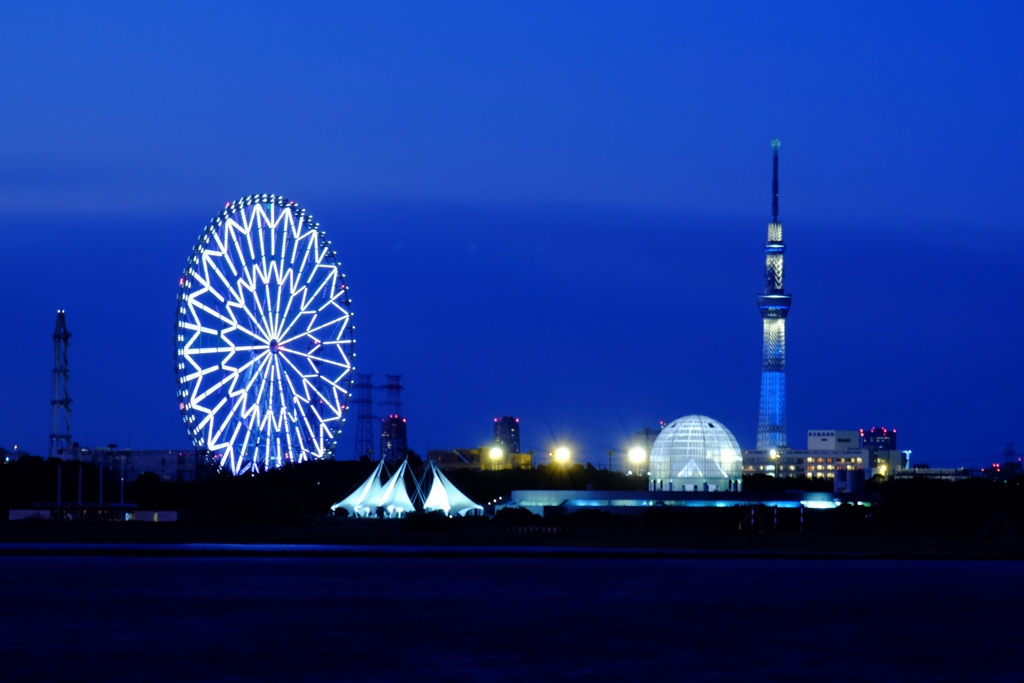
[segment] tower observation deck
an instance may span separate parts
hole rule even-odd
[[[787,446],[786,421],[786,382],[785,375],[786,353],[786,320],[793,298],[784,291],[783,270],[785,247],[782,236],[782,226],[778,218],[778,155],[780,140],[773,140],[772,218],[768,228],[768,239],[765,245],[765,292],[758,296],[758,305],[763,323],[763,344],[760,401],[757,441],[758,451]]]

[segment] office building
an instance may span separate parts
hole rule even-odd
[[[512,416],[502,416],[504,417],[494,419],[493,436],[493,441],[494,445],[502,449],[504,453],[521,453],[519,419]]]

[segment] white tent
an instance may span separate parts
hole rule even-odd
[[[399,516],[414,511],[414,506],[408,494],[404,478],[409,460],[404,460],[394,475],[388,481],[381,493],[377,507],[384,507],[387,516]]]
[[[341,501],[332,505],[332,510],[345,509],[351,516],[362,517],[373,516],[379,508],[384,508],[386,516],[391,517],[404,515],[414,510],[414,506],[408,494],[404,478],[407,467],[407,460],[403,462],[386,484],[382,482],[384,464],[381,460],[368,478],[351,494]]]
[[[373,513],[378,506],[373,503],[379,499],[385,487],[381,482],[383,459],[373,471],[368,479],[346,498],[332,505],[331,510],[345,509],[350,516],[364,516]]]
[[[429,467],[433,473],[433,480],[429,491],[424,502],[424,512],[440,510],[450,515],[455,514],[463,516],[473,510],[483,511],[483,507],[475,503],[453,485],[434,463],[430,462]]]

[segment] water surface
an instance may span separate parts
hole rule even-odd
[[[252,681],[527,681],[531,680],[852,681],[998,681],[1024,678],[1018,646],[1022,639],[1022,563],[1005,562],[611,559],[172,557],[0,557],[0,676],[1,680]]]

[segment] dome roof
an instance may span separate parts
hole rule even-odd
[[[676,419],[664,428],[654,442],[650,455],[650,476],[652,480],[674,481],[692,485],[707,482],[721,483],[730,480],[742,480],[742,458],[740,446],[730,430],[716,420],[704,415],[691,415]]]

